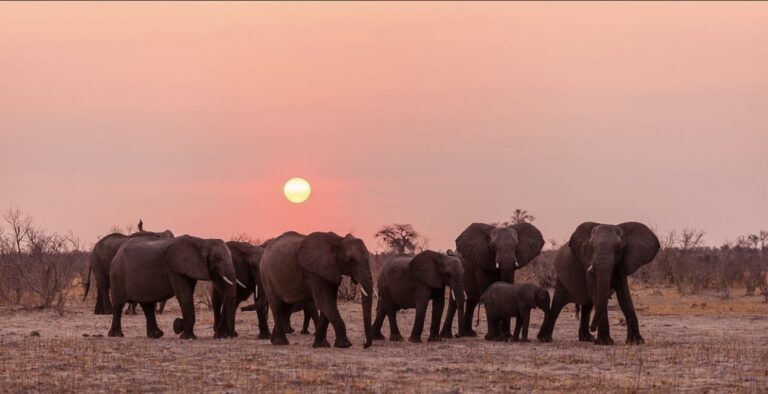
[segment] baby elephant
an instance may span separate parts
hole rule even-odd
[[[550,296],[547,290],[533,284],[511,284],[503,282],[496,282],[489,287],[481,297],[480,302],[485,304],[486,314],[488,325],[488,331],[485,337],[486,340],[522,342],[528,342],[528,332],[531,309],[538,307],[546,313],[550,306]],[[512,317],[516,318],[515,328],[511,338],[501,330],[502,323]],[[522,338],[519,337],[522,328]]]

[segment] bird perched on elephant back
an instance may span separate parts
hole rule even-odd
[[[631,222],[614,225],[585,222],[578,226],[567,244],[560,248],[554,260],[554,266],[557,279],[551,307],[539,331],[538,339],[543,342],[551,342],[555,323],[560,312],[566,304],[573,302],[581,306],[581,317],[579,331],[579,341],[595,341],[596,344],[611,345],[613,341],[610,336],[607,306],[610,294],[615,291],[619,305],[626,319],[628,344],[643,344],[644,340],[639,332],[639,325],[628,286],[627,277],[654,259],[660,247],[658,239],[651,229],[641,223]],[[593,305],[595,309],[594,318],[590,326],[589,319]],[[597,340],[589,332],[598,330]]]
[[[416,308],[416,313],[414,323],[409,342],[419,343],[424,324],[428,303],[432,300],[432,319],[428,341],[440,341],[439,332],[445,297],[445,286],[450,287],[451,299],[455,299],[458,306],[459,321],[463,320],[465,297],[462,262],[451,252],[444,254],[428,250],[413,256],[398,256],[389,261],[382,269],[377,280],[379,295],[376,319],[372,328],[374,339],[384,339],[381,330],[384,318],[388,316],[391,341],[403,341],[397,323],[396,316],[398,310]]]
[[[89,258],[89,270],[93,273],[96,280],[97,294],[95,309],[94,313],[98,315],[107,315],[112,314],[112,305],[109,294],[110,284],[109,272],[111,263],[120,246],[128,240],[137,237],[144,237],[154,239],[164,239],[173,238],[173,233],[169,230],[158,232],[144,231],[142,222],[140,220],[139,227],[139,231],[129,235],[125,235],[120,233],[113,233],[102,238],[95,244]],[[85,294],[83,299],[87,297],[90,287],[90,272],[88,278],[85,284]]]
[[[238,284],[242,284],[236,290],[236,302],[237,306],[254,294],[254,305],[242,309],[244,310],[256,310],[259,329],[258,339],[270,339],[270,332],[267,321],[268,305],[260,275],[260,264],[265,248],[245,242],[229,241],[226,244],[231,253]],[[223,298],[221,293],[212,288],[211,300],[214,313],[214,330],[217,330],[221,321],[220,317],[223,310]],[[305,310],[305,325],[302,331],[306,331],[309,319],[316,320],[316,312],[312,303],[301,304],[299,310]]]
[[[154,303],[176,296],[183,316],[174,322],[174,329],[179,332],[183,331],[181,339],[196,339],[193,331],[195,320],[194,288],[198,280],[212,281],[215,289],[223,295],[223,322],[217,327],[216,338],[226,338],[234,336],[236,296],[236,275],[230,251],[222,240],[214,239],[204,239],[186,235],[179,237],[161,240],[139,237],[131,239],[123,244],[113,259],[110,269],[110,293],[113,304],[113,318],[109,336],[114,337],[124,336],[121,327],[122,308],[126,302],[139,302],[147,319],[147,337],[158,338],[164,334],[159,328],[155,318]]]
[[[329,322],[333,325],[336,336],[334,347],[347,347],[352,346],[346,334],[346,327],[339,313],[337,302],[338,289],[343,276],[348,276],[361,286],[364,329],[366,338],[365,348],[371,345],[371,313],[373,290],[369,253],[363,241],[350,235],[343,237],[331,232],[315,232],[305,236],[294,232],[288,232],[270,242],[266,248],[261,263],[261,277],[272,314],[275,322],[271,340],[274,345],[288,345],[283,325],[276,323],[285,321],[292,305],[313,301],[320,312],[316,329],[313,347],[329,347],[326,337]]]
[[[459,336],[476,336],[471,323],[473,313],[480,297],[490,285],[498,281],[514,283],[514,274],[516,270],[525,266],[539,254],[544,245],[544,240],[540,231],[533,225],[529,223],[521,223],[505,226],[497,226],[481,223],[474,223],[469,226],[457,237],[456,242],[457,251],[464,260],[464,283],[467,293],[466,310],[464,316],[464,322],[459,322]],[[456,307],[455,302],[451,301],[449,305],[447,316],[440,337],[452,338],[452,322]],[[505,319],[502,329],[506,334],[510,332],[509,319]]]

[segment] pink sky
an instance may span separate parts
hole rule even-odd
[[[19,206],[49,230],[72,231],[89,244],[113,225],[144,220],[149,228],[227,239],[242,231],[264,239],[288,230],[354,232],[376,250],[372,235],[382,224],[408,222],[428,237],[434,249],[453,248],[453,240],[470,222],[505,220],[516,207],[531,210],[546,239],[564,239],[582,221],[650,223],[662,231],[686,227],[704,228],[709,245],[768,226],[768,3],[300,3],[0,3],[0,207]],[[282,195],[282,182],[297,175],[312,182],[313,195],[305,205],[290,204]]]

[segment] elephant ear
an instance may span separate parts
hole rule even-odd
[[[208,264],[208,252],[201,239],[188,236],[173,239],[165,252],[165,259],[167,267],[171,271],[196,280],[210,280],[210,276]]]
[[[343,251],[342,244],[342,238],[334,233],[315,232],[310,234],[304,238],[297,251],[297,259],[301,267],[307,271],[311,272],[336,285],[340,285],[342,273],[339,260],[342,256]]]
[[[584,222],[578,226],[569,239],[568,244],[574,256],[576,256],[582,264],[586,264],[590,261],[591,252],[589,248],[588,240],[590,239],[593,228],[599,225],[599,223],[591,222]]]
[[[422,252],[413,258],[409,264],[409,268],[411,275],[425,283],[432,288],[440,288],[444,287],[442,276],[438,270],[436,258],[431,252]]]
[[[489,268],[493,268],[493,261],[495,257],[494,252],[489,247],[490,233],[495,227],[491,225],[482,223],[473,223],[458,236],[456,240],[456,247],[458,252],[466,259],[474,264]]]
[[[631,275],[644,265],[650,263],[655,257],[660,248],[660,244],[658,239],[651,229],[641,223],[635,222],[627,222],[619,225],[625,235],[623,237],[625,244],[623,256],[621,263],[621,270],[624,275]]]
[[[529,223],[520,223],[509,226],[517,232],[518,238],[518,245],[515,253],[520,266],[523,266],[527,264],[533,259],[540,254],[545,242],[541,233],[535,226]]]

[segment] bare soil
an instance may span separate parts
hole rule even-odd
[[[146,339],[144,314],[123,318],[125,338],[106,338],[111,316],[93,316],[91,302],[69,307],[64,317],[50,310],[34,310],[9,307],[0,308],[0,392],[210,392],[408,392],[611,391],[768,392],[768,307],[759,296],[722,300],[714,294],[681,297],[672,289],[632,288],[646,345],[626,346],[623,342],[626,331],[620,310],[614,306],[610,312],[613,338],[618,345],[606,347],[577,342],[577,322],[572,305],[565,309],[558,320],[553,343],[543,344],[534,339],[544,314],[534,311],[529,343],[484,342],[485,322],[481,317],[478,338],[462,338],[433,343],[414,344],[406,342],[376,341],[370,349],[363,349],[362,321],[359,304],[345,303],[340,306],[354,347],[347,349],[311,349],[311,336],[289,334],[290,346],[272,346],[268,340],[257,340],[256,313],[238,313],[237,326],[240,337],[232,340],[212,340],[212,314],[199,308],[196,332],[201,340],[183,341],[172,333],[172,320],[181,314],[173,300],[158,322],[167,335],[158,340]],[[414,311],[405,311],[397,317],[404,336],[409,336]],[[293,327],[300,327],[300,314],[295,314]],[[382,333],[389,334],[386,322]]]

